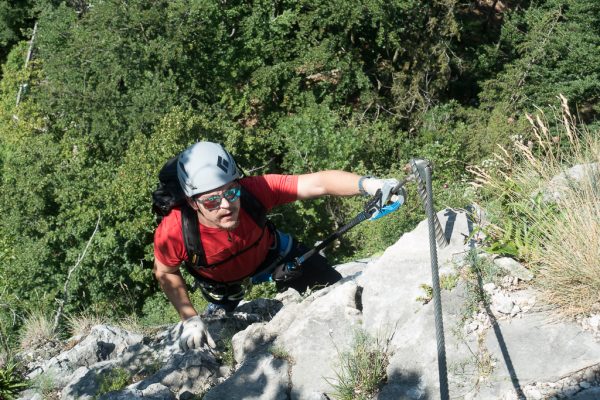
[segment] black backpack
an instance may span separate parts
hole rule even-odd
[[[258,244],[264,234],[265,228],[269,225],[266,213],[266,208],[248,191],[242,185],[240,199],[242,208],[262,230],[262,234],[256,242],[228,258],[216,264],[208,265],[200,236],[198,225],[197,212],[187,204],[185,195],[179,183],[177,176],[177,156],[166,162],[159,173],[159,183],[157,188],[152,194],[153,201],[152,206],[153,211],[157,216],[158,224],[172,209],[177,207],[181,209],[182,221],[182,229],[187,255],[185,266],[189,273],[198,279],[207,280],[200,276],[198,271],[202,268],[212,268],[224,263],[241,254]]]

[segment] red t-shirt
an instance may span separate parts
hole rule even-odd
[[[241,207],[239,217],[240,222],[235,230],[228,232],[222,229],[209,227],[199,224],[201,238],[207,261],[211,265],[227,259],[231,256],[252,245],[260,238],[258,244],[230,260],[211,268],[200,268],[199,273],[209,279],[220,282],[230,282],[239,280],[251,275],[264,260],[273,241],[273,234],[266,227],[263,231]],[[240,180],[241,185],[253,195],[268,211],[276,206],[292,202],[297,199],[297,176],[289,175],[263,175],[265,176],[247,177]],[[176,268],[187,259],[187,253],[184,242],[181,221],[181,213],[179,209],[173,209],[161,222],[155,231],[154,240],[154,254],[156,259],[165,265]]]

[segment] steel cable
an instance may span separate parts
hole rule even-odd
[[[432,170],[430,163],[425,160],[411,160],[411,166],[419,187],[419,193],[422,199],[427,215],[429,230],[433,298],[436,333],[438,368],[440,388],[440,396],[441,400],[449,400],[449,395],[444,333],[442,313],[441,296],[437,258],[437,242],[442,247],[448,244],[434,209],[431,178]]]

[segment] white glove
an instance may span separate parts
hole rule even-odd
[[[394,202],[399,199],[397,195],[400,188],[399,189],[400,182],[396,179],[392,178],[386,179],[370,178],[366,178],[362,180],[362,187],[369,195],[373,196],[376,194],[377,190],[381,189],[382,196],[381,199],[381,206],[385,205],[389,202]]]
[[[179,342],[181,349],[185,351],[189,349],[196,349],[201,347],[206,342],[210,348],[215,348],[216,345],[205,325],[199,316],[194,316],[182,322],[182,331]]]

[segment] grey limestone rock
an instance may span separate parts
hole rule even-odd
[[[217,353],[207,348],[183,352],[177,347],[182,324],[175,325],[152,337],[129,333],[115,327],[99,326],[72,348],[40,364],[33,376],[42,372],[56,374],[63,400],[95,398],[100,378],[112,369],[121,368],[139,379],[122,390],[102,395],[99,400],[142,399],[191,399],[202,394],[204,399],[321,400],[332,398],[342,353],[352,350],[355,333],[361,330],[385,345],[388,358],[387,378],[376,398],[380,400],[434,400],[439,398],[438,354],[433,301],[425,304],[417,299],[422,293],[422,285],[432,285],[427,221],[423,221],[412,231],[405,234],[379,257],[338,266],[344,278],[334,285],[302,296],[291,289],[274,299],[245,302],[234,312],[205,320],[215,340],[222,339],[227,331],[237,332],[231,340],[236,367],[221,366]],[[441,300],[451,398],[480,399],[512,399],[525,392],[531,398],[550,396],[583,400],[598,398],[600,347],[593,334],[574,322],[556,320],[547,308],[537,307],[535,290],[513,283],[530,279],[528,272],[508,260],[498,261],[514,276],[509,285],[499,283],[479,288],[491,298],[490,304],[475,304],[479,308],[464,314],[472,284],[460,279],[455,287],[441,291]],[[475,245],[470,238],[474,223],[465,212],[447,209],[437,213],[450,244],[437,252],[439,268],[445,274],[458,274],[457,255],[463,255]],[[589,330],[600,324],[591,316],[585,320]],[[30,391],[21,400],[35,398],[36,394]]]
[[[517,261],[511,258],[507,257],[501,257],[494,259],[494,264],[502,268],[512,276],[517,277],[519,280],[527,282],[533,280],[533,273],[530,271]]]

